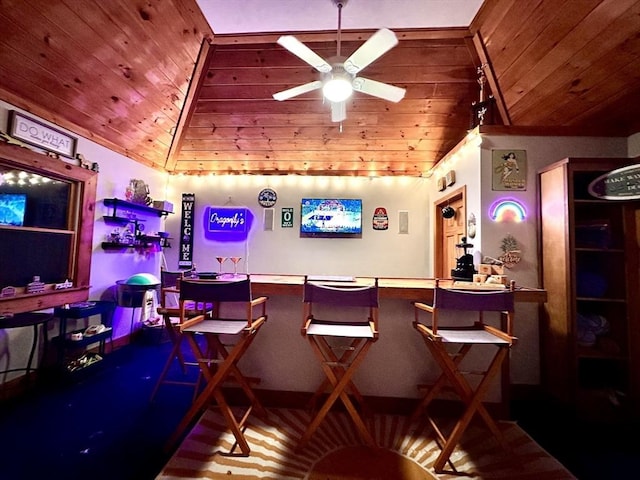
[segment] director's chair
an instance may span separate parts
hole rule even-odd
[[[179,330],[181,318],[179,301],[180,283],[184,278],[190,278],[192,272],[188,270],[180,271],[170,271],[162,270],[161,275],[161,287],[160,304],[157,309],[157,313],[161,316],[170,341],[172,345],[172,349],[151,394],[150,401],[153,401],[159,389],[162,384],[184,385],[194,387],[193,397],[195,400],[200,382],[200,375],[196,381],[191,381],[187,379],[173,379],[169,377],[170,368],[175,360],[179,362],[183,375],[187,375],[187,367],[198,367],[197,363],[185,359],[182,350],[182,335]],[[185,317],[191,317],[205,313],[206,309],[202,304],[196,305],[192,302],[188,304]]]
[[[252,298],[250,279],[249,275],[242,275],[239,280],[237,275],[230,279],[202,280],[183,279],[180,283],[180,307],[181,317],[180,330],[187,340],[197,360],[206,383],[168,442],[167,447],[173,446],[195,419],[213,399],[217,404],[236,440],[228,454],[233,454],[238,446],[242,456],[250,455],[250,448],[244,435],[245,423],[253,409],[260,416],[267,414],[251,388],[249,381],[239,370],[238,363],[256,337],[256,335],[267,320],[266,309],[267,297]],[[239,384],[249,401],[250,405],[239,420],[234,414],[222,391],[223,383],[228,379],[232,379]],[[211,312],[186,319],[188,302],[214,305]],[[233,310],[233,305],[242,310],[242,314],[222,315],[225,306]],[[206,341],[206,348],[201,347],[196,336],[203,336]]]
[[[321,384],[313,397],[318,398],[330,388],[329,395],[308,426],[298,444],[298,450],[305,445],[320,425],[338,398],[340,398],[362,438],[368,446],[375,447],[375,442],[353,401],[363,410],[365,406],[363,398],[352,381],[353,375],[364,360],[369,349],[378,338],[378,279],[375,279],[374,285],[328,285],[309,281],[306,276],[303,291],[303,321],[301,333],[309,342],[326,376],[326,380]],[[319,319],[314,314],[314,307],[321,308],[334,307],[333,319]],[[356,318],[350,313],[356,312]]]
[[[501,431],[482,403],[492,381],[506,364],[511,347],[517,341],[513,334],[514,304],[514,282],[509,287],[498,290],[459,290],[440,287],[437,279],[432,304],[414,302],[414,327],[421,335],[432,355],[442,369],[442,374],[430,388],[411,416],[409,421],[416,421],[424,414],[436,434],[441,451],[434,463],[434,471],[441,473],[471,420],[478,414],[499,443],[507,452],[512,451]],[[445,386],[450,386],[465,404],[465,408],[447,437],[426,410],[429,404]],[[480,346],[487,352],[488,367],[473,365],[476,371],[464,371],[463,361],[472,348]],[[490,311],[500,317],[500,328],[485,323],[485,315]],[[446,318],[450,323],[455,322],[456,326],[440,326],[440,317],[446,311],[458,312]],[[478,375],[480,379],[474,389],[467,379],[467,375]],[[509,387],[504,385],[509,379],[503,377],[503,388]],[[421,322],[425,317],[431,321]]]

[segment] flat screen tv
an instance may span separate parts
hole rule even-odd
[[[16,193],[0,193],[0,225],[19,226],[23,226],[24,222],[26,207],[26,194]]]
[[[330,198],[302,198],[301,205],[300,237],[339,238],[362,238],[362,199]]]

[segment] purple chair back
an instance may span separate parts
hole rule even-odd
[[[514,296],[513,291],[508,290],[502,291],[469,291],[445,289],[436,286],[434,293],[434,298],[433,307],[441,309],[459,310],[470,311],[514,311]]]
[[[240,280],[233,280],[229,281],[221,280],[206,280],[184,279],[180,281],[180,300],[208,303],[223,302],[250,302],[252,299],[250,279],[248,275]]]
[[[167,271],[163,270],[161,273],[161,288],[172,288],[177,287],[183,275],[183,271]]]
[[[347,285],[341,286],[334,286],[305,281],[303,293],[303,302],[338,306],[353,307],[363,307],[378,308],[378,280],[375,281],[375,285],[363,286],[351,286]]]

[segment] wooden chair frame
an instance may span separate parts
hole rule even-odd
[[[298,444],[298,449],[304,447],[318,428],[332,407],[339,398],[356,426],[359,433],[368,446],[375,447],[374,439],[364,422],[353,399],[361,410],[365,409],[364,399],[352,381],[352,377],[364,360],[369,349],[378,338],[378,281],[376,277],[374,285],[361,286],[343,285],[326,285],[310,281],[305,277],[303,296],[303,321],[300,334],[307,339],[320,363],[326,378],[315,392],[311,401],[313,405],[329,389],[329,395],[311,421]],[[313,311],[314,304],[336,305],[343,309],[368,307],[368,314],[366,320],[354,323],[346,321],[332,320],[322,320],[315,318]],[[339,347],[333,346],[329,340],[333,337],[351,338],[351,342],[338,353]]]
[[[242,280],[182,280],[180,288],[180,315],[183,320],[180,325],[180,330],[187,340],[196,357],[206,384],[199,394],[167,443],[167,447],[172,447],[193,422],[195,418],[214,399],[236,440],[227,454],[232,455],[239,446],[241,456],[249,456],[251,449],[244,435],[245,424],[253,410],[260,416],[265,416],[266,412],[253,391],[249,381],[241,372],[237,364],[255,339],[256,335],[267,319],[266,308],[267,297],[251,298],[250,279],[247,274]],[[222,391],[222,384],[231,377],[236,381],[249,400],[250,404],[239,420],[234,414]],[[220,306],[225,303],[245,304],[245,318],[221,318],[220,313]],[[187,318],[189,310],[187,305],[188,301],[211,303],[214,307],[211,312]],[[206,349],[201,347],[195,335],[203,335],[206,340]],[[235,339],[234,343],[226,343],[229,338]]]
[[[167,300],[169,296],[179,296],[179,289],[180,281],[184,278],[189,278],[190,271],[181,271],[177,272],[161,271],[161,289],[160,304],[158,307],[157,312],[163,319],[165,329],[173,346],[169,356],[158,379],[150,397],[150,401],[154,400],[161,385],[165,384],[182,385],[194,387],[193,398],[195,399],[201,382],[200,374],[196,381],[176,380],[167,378],[171,366],[176,359],[179,363],[183,374],[187,374],[187,367],[198,367],[198,363],[193,361],[186,360],[182,351],[182,343],[183,337],[180,331],[179,325],[181,320],[179,303],[177,306],[170,306]],[[187,310],[186,318],[205,313],[206,309],[194,307]],[[174,323],[173,319],[178,319],[178,324]]]
[[[440,288],[436,279],[433,305],[414,301],[414,317],[413,326],[420,334],[432,355],[443,372],[428,390],[410,417],[410,421],[417,422],[426,411],[428,406],[445,386],[450,386],[465,404],[464,412],[458,419],[447,437],[427,412],[426,418],[436,434],[441,451],[434,463],[434,470],[438,473],[442,473],[447,462],[453,468],[449,459],[474,416],[478,414],[501,446],[507,453],[512,451],[495,421],[482,403],[492,381],[507,363],[510,349],[517,342],[513,334],[514,304],[514,282],[508,289],[495,291],[477,291],[446,289]],[[485,371],[463,372],[459,367],[474,345],[493,345],[497,348]],[[470,313],[477,312],[477,318],[472,325],[459,327],[443,327],[439,325],[439,314],[445,310],[452,310]],[[483,312],[498,312],[501,317],[501,329],[484,323]],[[481,381],[474,389],[465,377],[468,373],[481,375]],[[426,313],[431,319],[430,324],[421,322]],[[455,345],[458,349],[450,350]]]

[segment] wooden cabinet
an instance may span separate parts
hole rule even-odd
[[[542,285],[548,292],[548,301],[543,307],[540,335],[542,384],[548,392],[563,401],[574,405],[580,416],[607,421],[616,421],[638,416],[640,380],[640,304],[637,219],[640,203],[636,200],[606,200],[590,195],[588,188],[593,180],[610,171],[637,163],[632,159],[605,159],[567,158],[539,171],[540,253]]]

